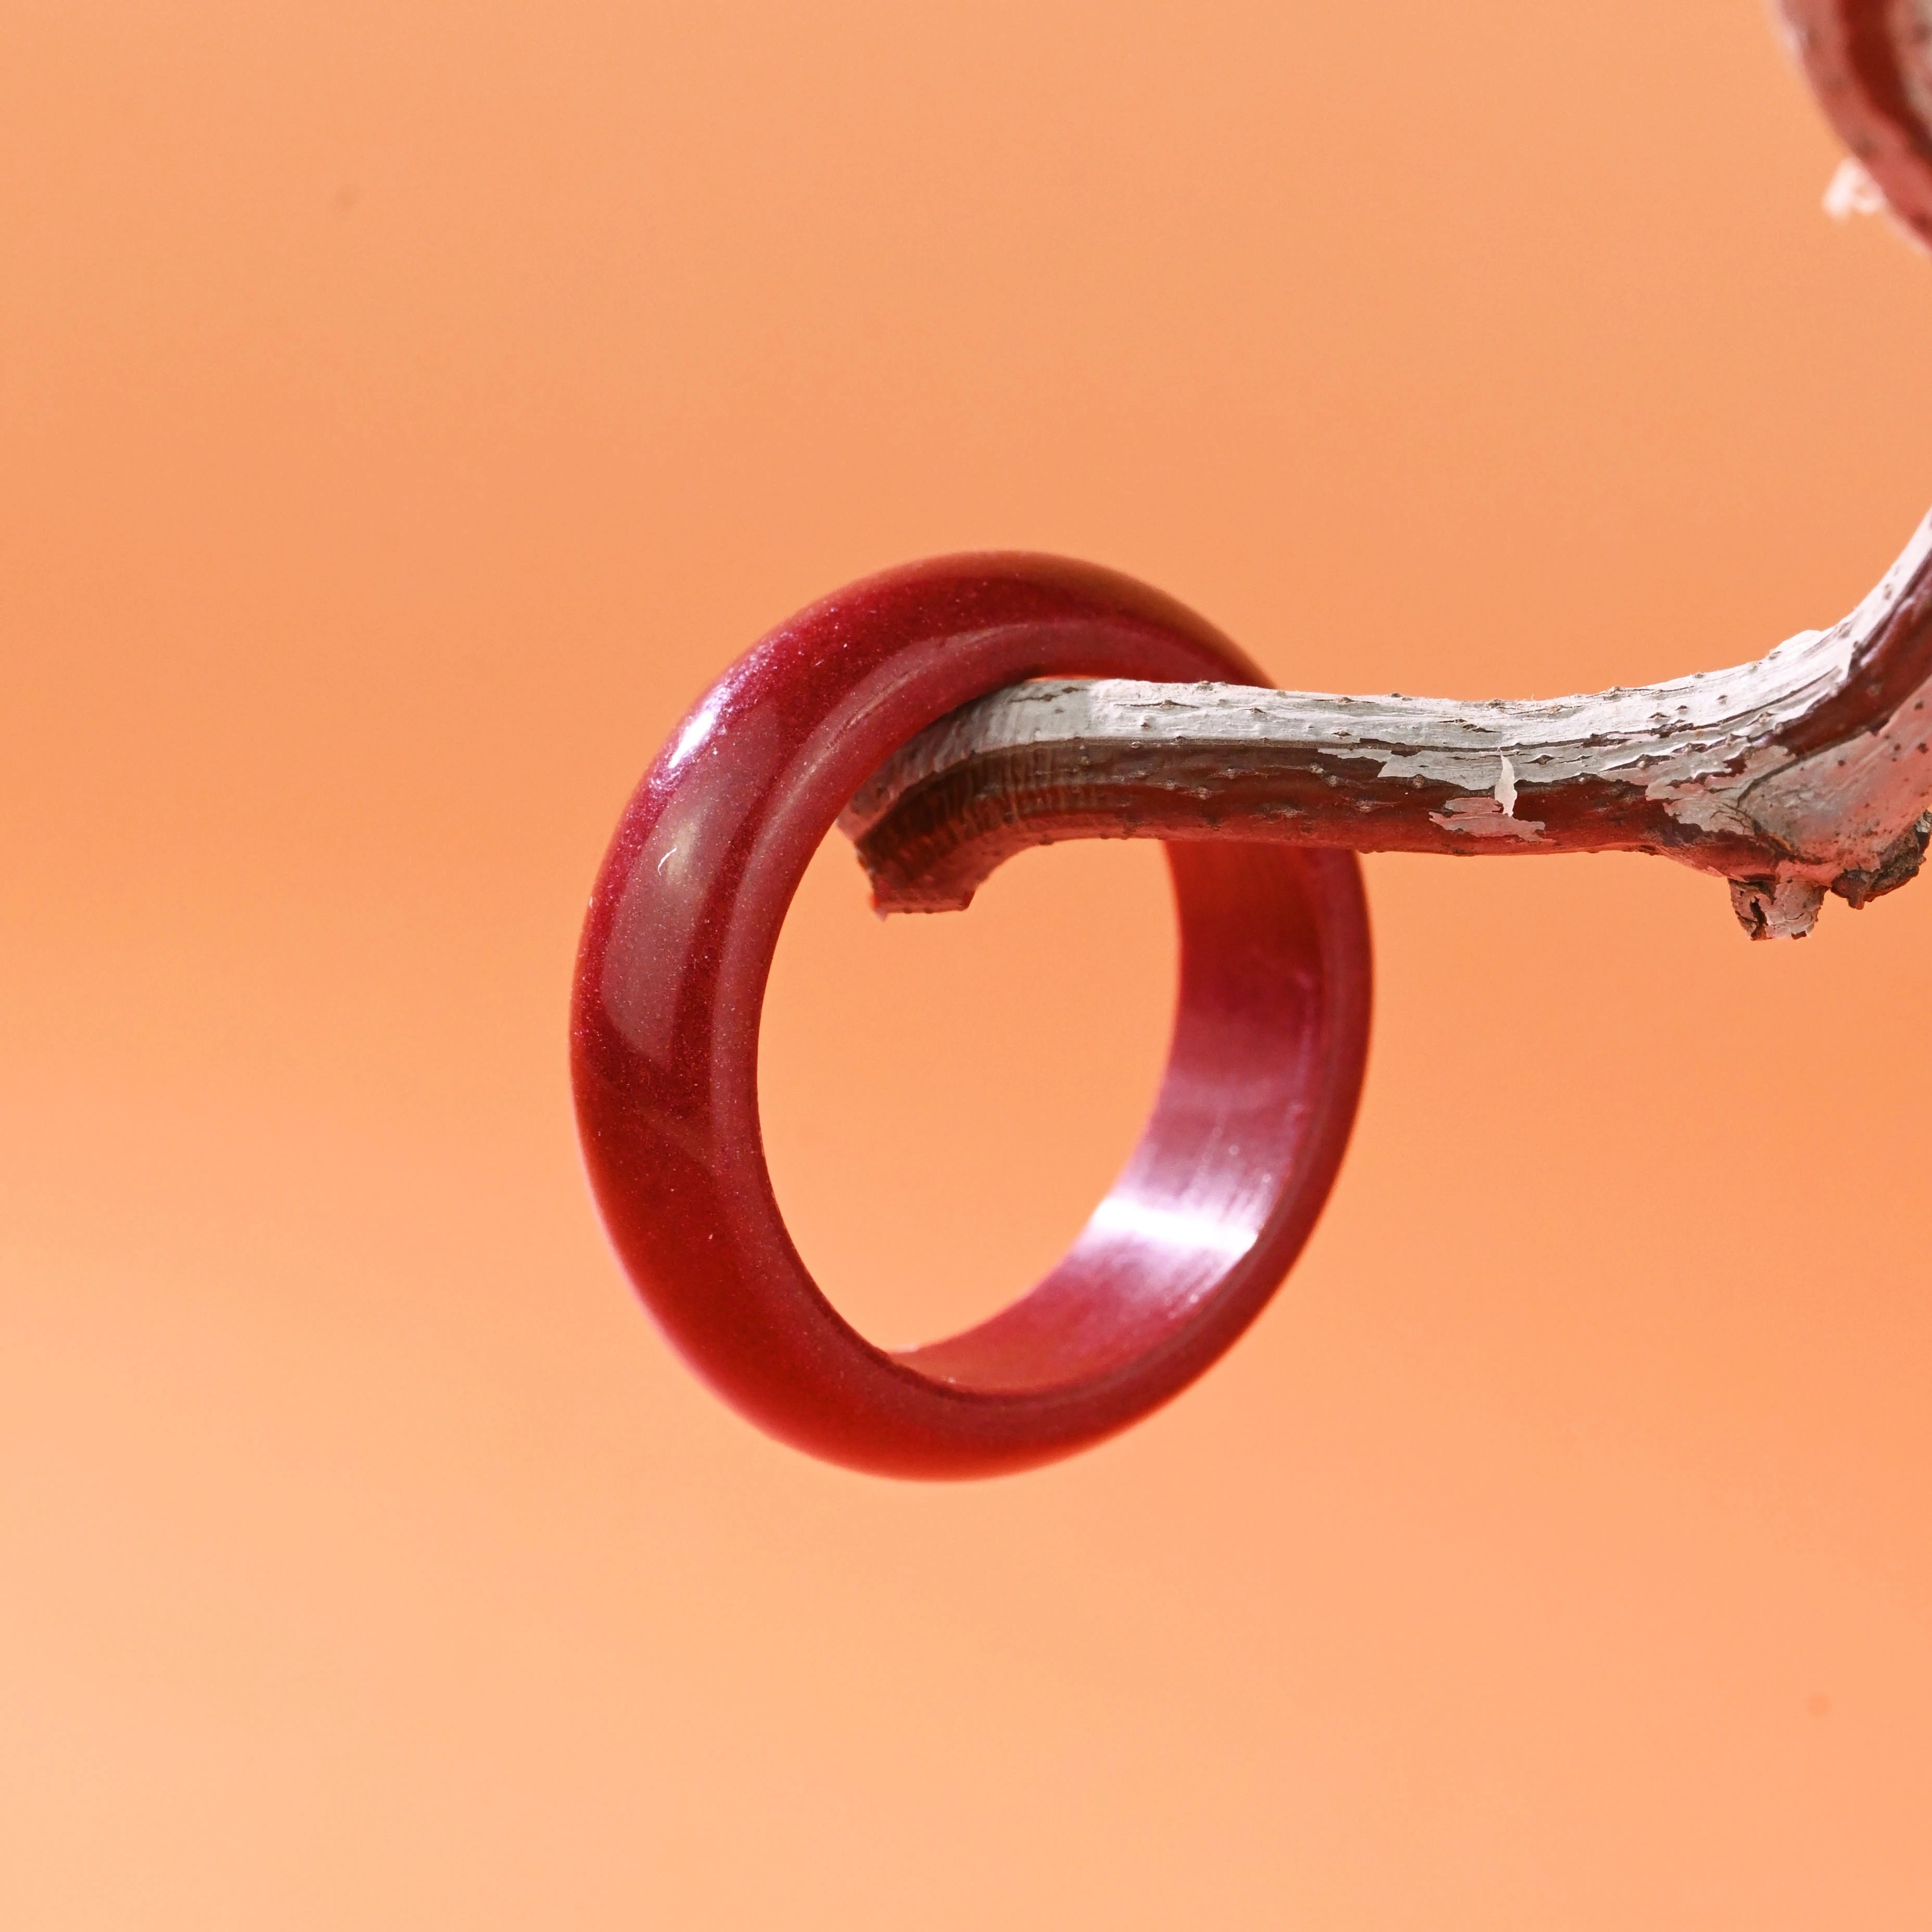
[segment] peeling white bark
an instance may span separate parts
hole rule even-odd
[[[1862,182],[1842,175],[1827,203],[1828,212],[1863,211],[1874,194],[1902,231],[1922,248],[1932,250],[1932,4],[1927,0],[1777,0],[1787,40],[1827,116],[1848,148]]]
[[[1877,588],[1839,625],[1794,636],[1755,663],[1648,686],[1550,700],[1459,701],[1402,697],[1330,696],[1226,685],[1056,680],[1016,686],[963,708],[916,737],[866,784],[840,821],[857,844],[882,911],[956,908],[1012,851],[1068,836],[1285,838],[1354,849],[1462,854],[1634,850],[1662,854],[1731,880],[1738,915],[1754,937],[1803,936],[1828,888],[1859,906],[1914,875],[1932,825],[1932,517]]]

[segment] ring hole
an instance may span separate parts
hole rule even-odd
[[[1022,1296],[1063,1254],[1125,1162],[1153,1106],[1166,1057],[1177,993],[1177,945],[1172,891],[1161,848],[1149,842],[1083,842],[1024,852],[998,871],[964,914],[877,918],[850,844],[835,832],[814,855],[782,932],[764,1010],[758,1060],[760,1108],[768,1167],[788,1229],[820,1288],[862,1335],[888,1348],[931,1342],[976,1324]]]

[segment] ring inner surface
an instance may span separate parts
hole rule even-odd
[[[1100,1380],[1178,1340],[1222,1295],[1264,1300],[1280,1269],[1263,1238],[1295,1204],[1297,1161],[1316,1109],[1326,1004],[1320,936],[1303,857],[1287,846],[1198,844],[1169,845],[1181,953],[1178,1012],[1168,1065],[1145,1130],[1122,1172],[1059,1264],[1024,1298],[981,1324],[952,1336],[892,1355],[902,1366],[955,1388],[1011,1394]]]

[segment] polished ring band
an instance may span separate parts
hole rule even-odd
[[[1159,593],[1108,572],[1048,558],[996,554],[942,559],[865,580],[811,607],[746,653],[699,702],[643,780],[621,820],[595,887],[578,959],[573,1012],[573,1080],[589,1174],[610,1236],[632,1280],[671,1340],[718,1393],[770,1433],[833,1461],[880,1473],[938,1478],[987,1474],[1048,1461],[1120,1430],[1180,1390],[1220,1354],[1264,1306],[1304,1244],[1335,1175],[1352,1125],[1364,1070],[1370,1001],[1369,935],[1358,864],[1352,854],[1246,841],[1170,844],[1180,943],[1180,995],[1172,1051],[1154,1108],[1134,1154],[1061,1262],[1022,1299],[974,1329],[904,1353],[874,1347],[841,1318],[815,1285],[786,1232],[765,1165],[756,1101],[760,1008],[784,916],[810,857],[846,802],[886,758],[924,727],[970,699],[1037,675],[1263,682],[1255,666],[1208,625]]]

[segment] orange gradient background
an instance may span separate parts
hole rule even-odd
[[[1046,1472],[975,1486],[897,1486],[814,1465],[752,1433],[671,1358],[617,1274],[582,1183],[564,1068],[565,1001],[584,898],[622,801],[685,706],[766,628],[854,575],[928,552],[1011,545],[1090,557],[1162,586],[1304,688],[1543,695],[1721,665],[1850,608],[1932,502],[1932,268],[1876,220],[1834,226],[1819,208],[1838,151],[1754,0],[716,4],[13,3],[0,24],[0,1918],[25,1928],[1912,1928],[1932,1923],[1932,1234],[1926,1203],[1932,889],[1826,919],[1804,946],[1747,946],[1718,885],[1652,860],[1368,862],[1379,977],[1375,1047],[1356,1138],[1322,1228],[1281,1298],[1223,1364],[1148,1425]],[[762,1064],[772,1166],[802,1247],[836,1301],[883,1340],[930,1336],[1018,1291],[1076,1226],[1130,1141],[1162,1052],[1172,939],[1157,854],[1111,845],[1029,854],[962,917],[878,926],[842,850],[814,867],[779,956]]]

